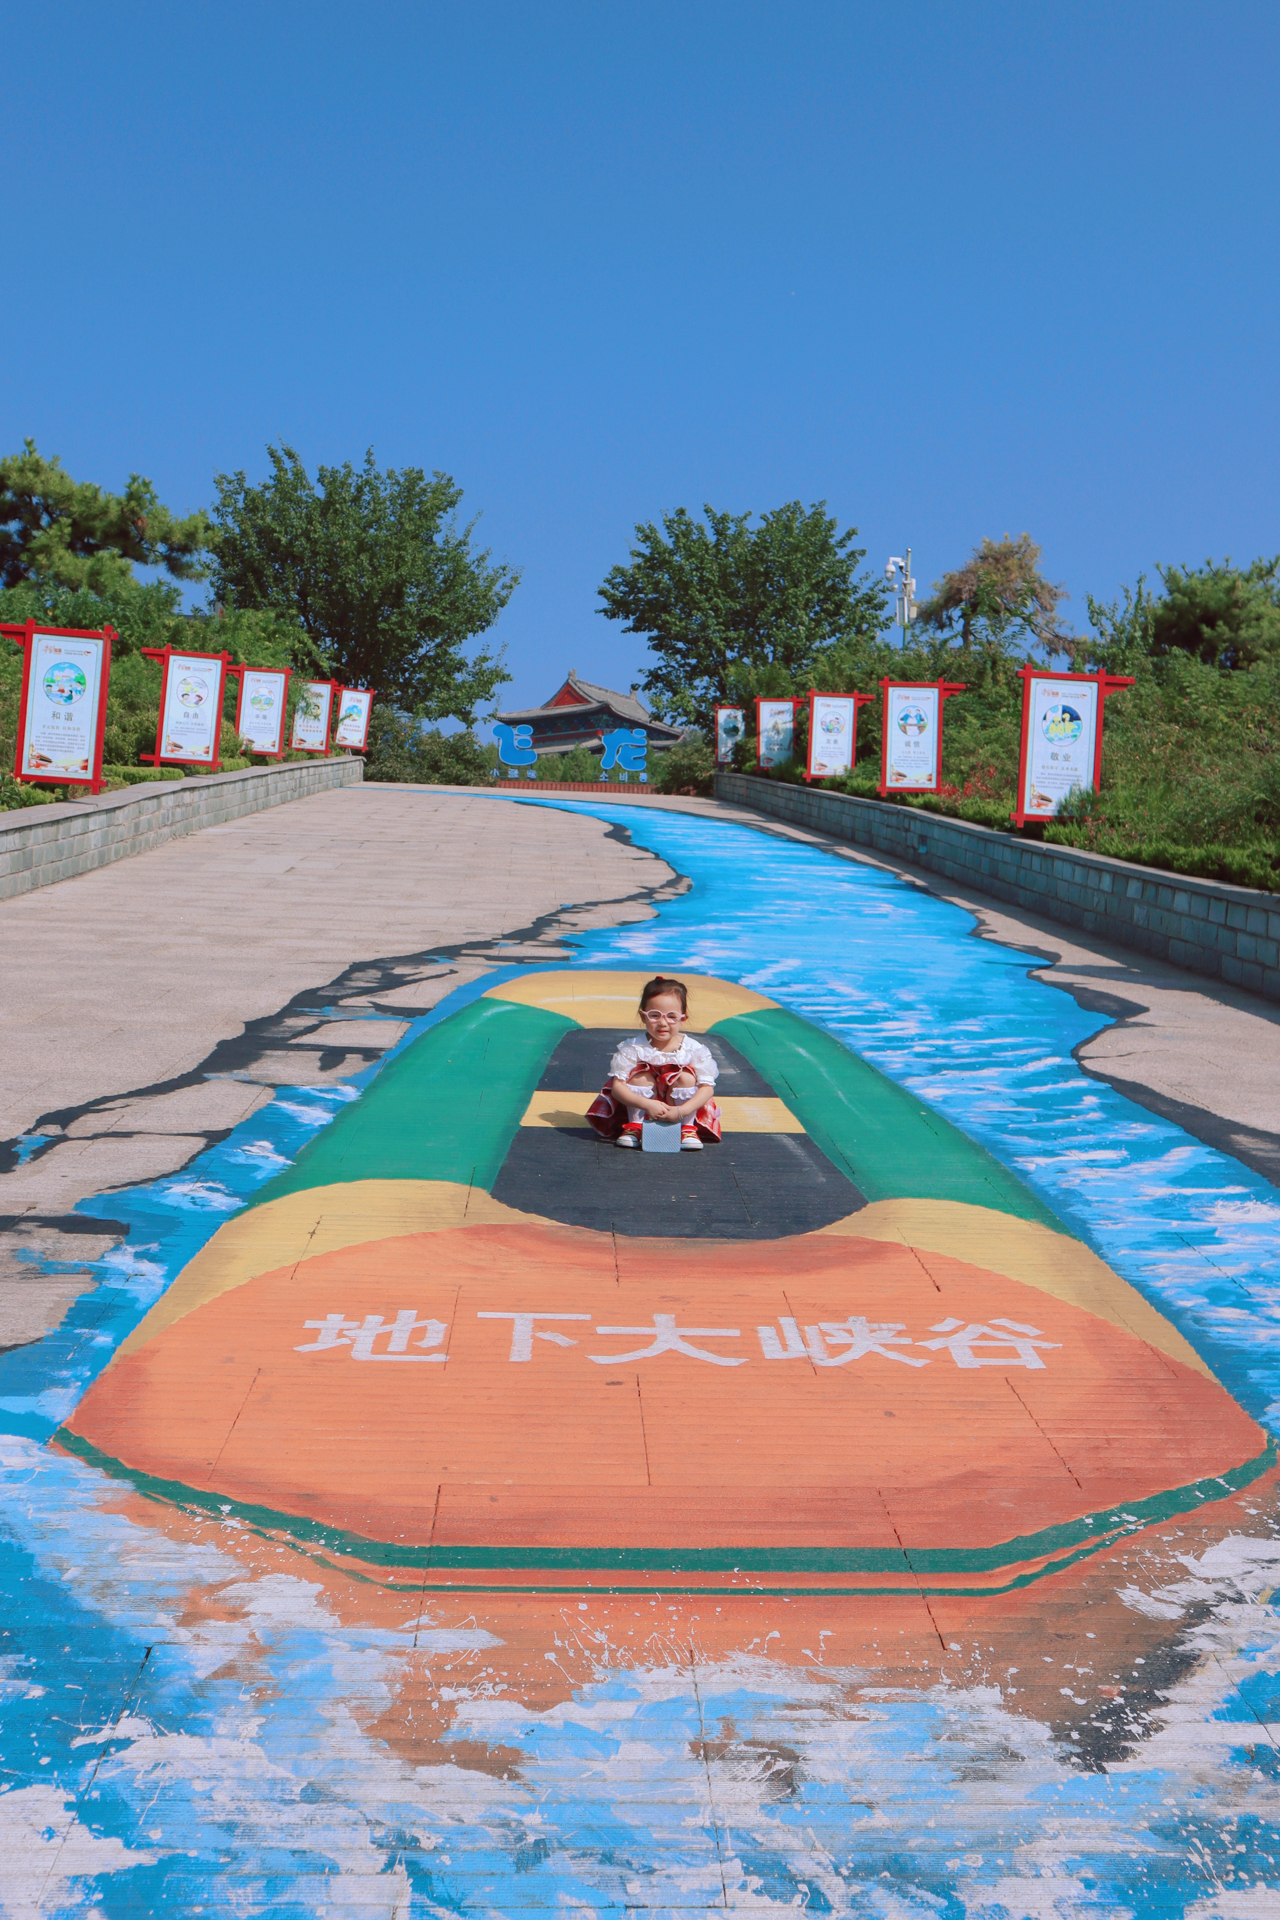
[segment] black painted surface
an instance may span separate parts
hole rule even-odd
[[[698,1152],[664,1155],[622,1150],[589,1131],[530,1126],[519,1128],[493,1189],[494,1197],[509,1206],[567,1224],[636,1237],[770,1239],[812,1231],[842,1218],[865,1204],[863,1196],[805,1135],[734,1133]]]

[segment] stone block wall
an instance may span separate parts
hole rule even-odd
[[[318,792],[361,783],[364,761],[355,757],[337,756],[163,782],[152,782],[76,801],[0,813],[0,901],[98,868],[192,832]]]
[[[1053,846],[902,806],[734,774],[716,776],[716,797],[901,860],[1026,910],[1143,951],[1172,964],[1280,1000],[1280,895],[1162,872],[1070,848]]]

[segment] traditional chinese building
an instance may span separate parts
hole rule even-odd
[[[541,706],[527,710],[495,713],[494,721],[513,726],[531,726],[531,746],[540,754],[561,754],[579,746],[600,752],[604,734],[620,727],[644,729],[650,749],[662,750],[682,739],[684,730],[655,720],[634,694],[618,692],[582,681],[571,669],[561,687]]]

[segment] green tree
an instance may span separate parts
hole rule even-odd
[[[484,785],[489,783],[490,769],[485,750],[471,730],[445,736],[437,730],[424,731],[420,721],[393,710],[380,701],[372,708],[364,774],[367,781],[421,784]]]
[[[705,526],[682,507],[655,523],[638,524],[629,564],[613,566],[599,590],[602,615],[645,637],[657,660],[640,682],[661,715],[712,730],[712,708],[735,688],[781,679],[790,685],[815,673],[831,647],[858,634],[873,636],[887,624],[884,587],[857,572],[866,551],[855,547],[856,528],[841,533],[822,501],[808,508],[796,500],[766,514],[752,527],[750,514],[734,515],[704,507]]]
[[[1150,652],[1158,658],[1186,652],[1207,665],[1231,670],[1247,668],[1280,652],[1280,558],[1258,559],[1246,570],[1233,569],[1228,559],[1219,566],[1208,560],[1201,569],[1159,568],[1165,595],[1152,603]]]
[[[1145,575],[1140,575],[1134,588],[1123,585],[1120,598],[1111,602],[1100,602],[1091,595],[1085,596],[1092,634],[1071,640],[1066,646],[1073,670],[1133,674],[1151,671],[1154,608],[1159,603],[1148,588]]]
[[[262,486],[250,486],[243,472],[214,477],[219,496],[213,514],[213,591],[217,599],[243,609],[274,610],[296,617],[335,675],[354,684],[372,685],[393,705],[430,719],[453,717],[471,725],[478,705],[509,677],[499,656],[482,651],[468,661],[465,642],[493,625],[519,580],[519,573],[470,547],[475,521],[459,527],[455,514],[463,492],[448,475],[413,469],[378,471],[371,448],[362,467],[321,467],[313,484],[295,450],[268,446],[272,473]]]
[[[133,579],[132,564],[162,567],[177,580],[204,578],[207,570],[202,557],[208,539],[208,521],[201,511],[180,520],[161,504],[150,481],[133,473],[122,496],[111,494],[91,483],[74,481],[57,459],[40,457],[34,442],[28,438],[21,453],[0,459],[0,589],[10,589],[26,581],[41,581],[52,586],[109,595],[124,590]]]
[[[983,540],[963,567],[945,575],[918,609],[916,627],[923,633],[931,631],[951,645],[958,638],[962,651],[998,655],[1040,648],[1048,658],[1066,649],[1070,637],[1058,620],[1058,604],[1067,597],[1065,588],[1050,584],[1038,570],[1041,550],[1026,532],[1015,539]]]

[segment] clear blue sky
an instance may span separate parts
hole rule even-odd
[[[1280,10],[1273,4],[928,3],[478,0],[466,4],[70,5],[5,10],[2,57],[8,217],[0,447],[32,437],[77,475],[116,488],[136,469],[179,511],[209,503],[215,470],[263,473],[268,438],[292,442],[309,465],[363,458],[450,472],[496,554],[524,568],[524,580],[496,630],[515,676],[504,703],[541,699],[566,667],[624,688],[643,670],[644,646],[595,614],[595,589],[640,522],[680,505],[757,511],[819,497],[862,534],[870,566],[912,544],[922,590],[987,534],[1031,532],[1082,627],[1086,592],[1108,597],[1144,568],[1277,551]]]

